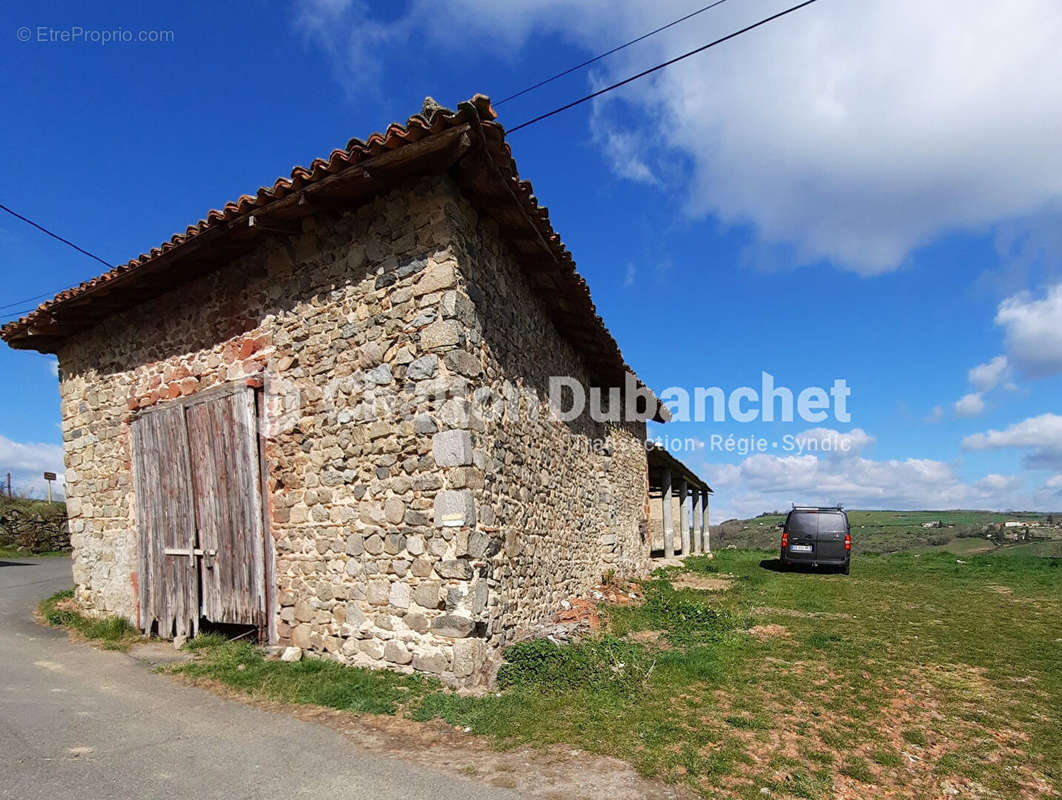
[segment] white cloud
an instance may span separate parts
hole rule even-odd
[[[928,415],[924,416],[922,422],[934,423],[942,421],[945,415],[944,407],[941,405],[936,405],[931,410]]]
[[[846,432],[825,428],[813,428],[796,435],[795,439],[802,451],[831,454],[841,457],[861,452],[875,442],[875,438],[859,427]]]
[[[30,494],[34,496],[44,496],[46,484],[42,474],[46,471],[57,473],[58,479],[53,485],[53,494],[62,496],[64,481],[64,468],[63,449],[61,445],[17,442],[0,435],[0,479],[6,488],[6,475],[11,472],[13,488],[17,493]]]
[[[609,160],[612,170],[620,177],[637,182],[653,185],[659,184],[658,178],[641,154],[648,150],[642,137],[618,130],[606,122],[601,122],[595,112],[591,125],[595,142],[600,146]]]
[[[1056,474],[1045,481],[1043,487],[1046,489],[1057,489],[1062,490],[1062,474]]]
[[[954,409],[956,416],[964,418],[970,418],[978,416],[984,412],[985,408],[985,403],[981,394],[976,392],[967,394],[954,403]]]
[[[1003,430],[992,430],[967,436],[962,441],[963,449],[979,451],[1006,449],[1019,449],[1027,451],[1025,463],[1029,469],[1062,467],[1062,416],[1050,413],[1046,413],[1011,425]]]
[[[986,392],[996,387],[1000,382],[1008,367],[1007,356],[999,355],[987,362],[971,368],[968,374],[970,384],[980,392]]]
[[[1005,339],[1010,359],[1020,371],[1032,377],[1045,377],[1062,371],[1062,282],[1049,288],[1043,298],[1035,298],[1027,293],[1021,293],[1005,300],[999,307],[995,320],[1005,331]]]
[[[1021,486],[1023,482],[1020,476],[1006,476],[995,473],[987,475],[974,484],[976,488],[992,491],[999,491],[1015,489]]]
[[[791,502],[828,505],[840,503],[850,508],[919,509],[974,508],[1005,509],[1048,507],[1051,503],[1044,497],[1022,494],[1022,477],[991,474],[973,483],[963,482],[951,464],[927,459],[874,460],[858,456],[841,459],[812,456],[757,454],[744,459],[740,464],[707,464],[697,470],[715,490],[712,518],[718,522],[731,517],[749,517],[768,510],[787,508]]]
[[[59,364],[57,359],[53,358],[47,358],[46,362],[51,373],[54,377],[58,377],[59,373]]]
[[[634,262],[628,262],[625,273],[623,284],[626,288],[634,284],[636,275],[636,268]]]
[[[295,4],[294,25],[304,40],[321,48],[330,60],[338,83],[348,95],[354,96],[361,90],[379,85],[383,73],[381,54],[392,49],[407,50],[402,45],[416,29],[416,20],[412,18],[400,18],[384,23],[373,20],[369,4],[360,0],[304,0]]]
[[[780,246],[791,263],[827,259],[867,275],[895,269],[912,250],[945,233],[1031,217],[1062,192],[1062,153],[1055,133],[1062,128],[1062,105],[1056,101],[1062,66],[1055,53],[1062,34],[1062,8],[1053,0],[1014,0],[1007,4],[968,3],[963,0],[868,0],[809,7],[601,98],[592,119],[597,138],[619,174],[638,180],[673,172],[668,165],[683,163],[682,180],[661,182],[683,194],[690,215],[714,215],[726,223],[752,225],[762,246]],[[299,5],[298,28],[332,54],[344,86],[372,84],[372,64],[418,39],[458,54],[471,43],[499,58],[511,58],[533,35],[552,33],[594,54],[688,12],[685,0],[605,2],[601,0],[453,0],[446,17],[460,24],[440,24],[437,4],[416,0],[403,15],[385,24],[372,21],[364,3],[317,1]],[[596,64],[589,85],[615,80],[705,43],[785,7],[781,0],[749,0],[716,8]],[[505,123],[520,122],[535,105],[505,106]],[[544,72],[568,65],[536,59]],[[654,144],[637,152],[631,148],[643,140]],[[566,94],[573,97],[585,88],[576,83]]]

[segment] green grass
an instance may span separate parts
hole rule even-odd
[[[199,652],[196,662],[172,668],[188,677],[211,680],[255,696],[371,713],[401,713],[417,720],[441,719],[485,736],[498,748],[560,744],[631,761],[643,774],[686,785],[706,797],[753,798],[766,786],[777,797],[831,798],[845,791],[849,796],[935,796],[942,782],[975,782],[997,797],[1023,796],[1029,784],[1062,791],[1062,626],[1062,562],[1029,556],[971,554],[961,559],[945,551],[856,557],[851,575],[775,572],[760,566],[773,552],[729,551],[686,561],[687,572],[731,574],[732,588],[718,593],[671,586],[672,569],[645,583],[644,605],[603,608],[606,632],[573,646],[531,641],[509,649],[499,676],[499,693],[464,697],[418,677],[344,667],[329,661],[267,661],[252,645],[202,638],[189,644]],[[629,638],[641,631],[657,632],[646,645]],[[775,635],[750,635],[752,625]]]
[[[851,791],[874,794],[866,785],[883,785],[905,797],[931,795],[941,779],[974,780],[1003,796],[1018,796],[1029,776],[1062,789],[1061,672],[1055,665],[1062,652],[1057,640],[1062,611],[1062,567],[1053,561],[1031,558],[973,555],[963,565],[949,552],[860,557],[855,561],[852,576],[771,572],[759,564],[774,553],[725,551],[710,565],[737,578],[733,588],[723,594],[671,589],[658,580],[648,584],[646,605],[607,609],[613,639],[641,630],[663,630],[670,649],[647,648],[628,662],[653,668],[632,692],[621,675],[605,675],[600,686],[572,680],[520,683],[495,696],[471,698],[433,692],[410,711],[418,719],[437,717],[490,737],[498,747],[559,742],[632,761],[643,773],[686,784],[709,797],[754,797],[764,785],[785,796],[829,798],[844,780]],[[920,760],[911,767],[900,752],[918,742],[938,742],[946,751],[934,762],[919,744]],[[788,635],[757,639],[740,631],[743,624],[780,624]],[[688,559],[691,572],[705,569],[704,559]],[[803,755],[796,761],[786,754],[787,747]],[[986,729],[1000,732],[1001,740],[985,736]],[[663,608],[679,611],[669,619]]]
[[[108,617],[100,619],[90,618],[70,609],[62,608],[63,602],[73,598],[73,590],[64,590],[49,597],[41,602],[38,609],[41,616],[49,625],[66,629],[85,639],[91,640],[106,649],[115,650],[126,650],[132,644],[141,639],[140,632],[125,619],[118,617]]]
[[[174,672],[195,679],[209,679],[250,695],[288,703],[309,704],[357,712],[389,714],[439,688],[437,683],[417,676],[405,676],[390,672],[347,667],[332,661],[308,659],[292,663],[266,660],[258,649],[248,643],[223,641],[216,637],[199,637],[188,643],[203,656],[201,660],[169,668]]]
[[[928,742],[924,732],[916,729],[906,729],[901,732],[903,738],[907,743],[919,746],[926,746]]]
[[[1031,554],[1062,556],[1062,514],[1047,514],[1028,512],[1009,513],[962,510],[936,511],[876,511],[848,510],[855,554],[940,550],[962,555],[993,551],[998,545],[1005,549],[1029,547]],[[781,514],[765,514],[748,520],[730,520],[713,529],[713,545],[718,550],[731,545],[743,549],[775,549],[781,536],[776,526],[786,518]],[[1001,537],[998,531],[986,531],[985,527],[1007,521],[1014,520],[1040,523],[1041,527],[1028,530],[1032,537],[1053,540],[1026,544],[1012,542]],[[942,527],[922,528],[923,523],[939,523]],[[991,532],[996,540],[985,538]]]

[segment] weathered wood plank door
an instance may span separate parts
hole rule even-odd
[[[167,407],[137,418],[132,425],[132,460],[138,536],[138,578],[139,624],[148,632],[156,621],[161,636],[196,634],[199,622],[199,583],[194,560],[186,556],[173,555],[172,551],[191,551],[196,542],[195,512],[190,491],[191,477],[183,407]]]
[[[262,625],[266,623],[265,561],[259,466],[257,416],[253,389],[243,389],[189,405],[187,411],[188,438],[199,543],[203,553],[199,566],[202,591],[202,615],[213,622]]]
[[[266,552],[262,510],[256,400],[253,389],[240,386],[206,393],[177,404],[146,411],[132,422],[131,433],[138,544],[139,615],[141,627],[148,632],[157,620],[160,636],[197,634],[201,617],[213,622],[263,626],[267,624]]]

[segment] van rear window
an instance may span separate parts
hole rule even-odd
[[[818,533],[845,533],[847,529],[845,516],[837,512],[825,512],[805,511],[791,513],[788,518],[787,529],[791,534],[804,535],[812,535]]]
[[[819,515],[819,531],[823,533],[843,533],[847,531],[846,521],[844,515],[837,513],[823,513]]]
[[[792,534],[805,534],[812,535],[817,533],[818,529],[818,514],[814,512],[793,512],[789,517],[787,524],[787,530]]]

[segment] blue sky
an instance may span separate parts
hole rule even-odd
[[[1062,123],[1056,88],[1062,72],[1051,50],[1062,31],[1062,10],[1038,0],[980,9],[952,0],[938,4],[825,1],[601,99],[511,135],[514,155],[571,250],[627,360],[653,388],[759,385],[762,370],[793,389],[847,380],[851,423],[671,424],[653,433],[708,442],[712,433],[778,438],[816,428],[851,435],[856,449],[842,455],[773,453],[750,457],[700,448],[680,454],[716,488],[714,519],[802,502],[842,502],[854,507],[1062,508],[1062,162],[1056,140]],[[454,0],[443,15],[426,3],[363,4],[336,0],[297,4],[187,4],[179,10],[115,3],[104,9],[59,2],[0,12],[4,86],[5,203],[116,264],[147,250],[223,203],[419,109],[425,94],[451,105],[480,91],[497,98],[692,10],[696,3],[486,2]],[[57,381],[50,358],[0,348],[4,415],[0,419],[0,467],[29,489],[42,469],[61,469]],[[774,0],[736,0],[497,110],[509,126],[781,9]],[[33,305],[23,300],[97,275],[102,266],[5,215],[0,218],[4,319]],[[171,43],[39,42],[40,31],[72,28],[173,31]],[[31,42],[18,41],[20,26],[31,28]]]

